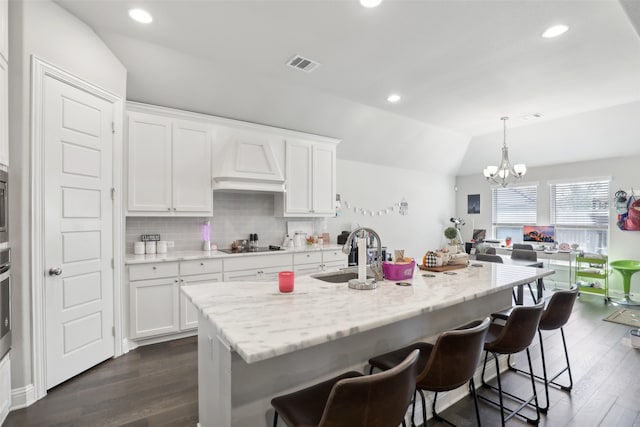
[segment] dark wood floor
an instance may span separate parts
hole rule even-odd
[[[197,346],[195,338],[186,339],[139,348],[120,358],[108,361],[50,391],[46,397],[28,408],[12,412],[2,427],[69,426],[120,426],[135,427],[158,426],[194,427],[197,421]],[[622,340],[632,327],[601,321],[604,317],[619,307],[604,305],[601,298],[584,294],[578,301],[569,323],[565,328],[574,377],[574,389],[570,394],[556,390],[551,391],[551,408],[540,424],[544,426],[640,426],[640,351],[623,344]],[[465,398],[442,414],[460,426],[475,425],[474,409],[471,398]],[[559,332],[545,334],[547,361],[552,366],[558,366],[563,357]],[[504,386],[523,394],[529,384],[525,378],[513,373],[506,373]],[[499,426],[499,413],[494,409],[481,402],[481,417],[485,426]],[[540,366],[539,349],[537,344],[532,347],[534,368]],[[526,424],[515,418],[507,423],[513,426]],[[443,424],[430,421],[429,426],[439,426]],[[522,366],[522,358],[516,360]]]

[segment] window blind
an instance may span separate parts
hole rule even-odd
[[[510,187],[497,187],[492,189],[492,219],[493,225],[520,224],[536,224],[537,216],[537,186],[512,186]]]
[[[551,223],[560,226],[573,226],[581,228],[606,228],[609,224],[609,181],[589,181],[591,182],[558,183],[550,185]]]

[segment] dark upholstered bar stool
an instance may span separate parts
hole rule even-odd
[[[352,371],[302,390],[274,398],[271,403],[275,410],[273,427],[277,426],[279,414],[289,427],[396,427],[404,422],[404,417],[415,389],[416,367],[419,351],[412,352],[394,368],[385,372],[364,376],[358,372]]]
[[[506,421],[516,415],[521,417],[530,423],[537,424],[540,419],[540,415],[529,349],[531,343],[536,333],[543,310],[544,304],[541,302],[533,306],[515,306],[511,312],[504,325],[497,323],[491,323],[485,339],[484,349],[486,350],[482,373],[482,382],[483,386],[498,392],[499,402],[495,402],[484,396],[478,395],[479,399],[490,403],[500,408],[502,425],[504,426]],[[526,349],[533,395],[526,398],[521,398],[503,390],[501,380],[498,355],[503,354],[509,355],[518,353]],[[486,366],[489,352],[494,356],[497,378],[497,387],[488,384],[485,379]],[[529,418],[519,412],[533,402],[537,414],[535,419]],[[520,403],[516,409],[510,409],[505,407],[503,394]],[[505,417],[505,409],[510,413]]]
[[[564,391],[571,391],[573,384],[571,371],[567,348],[563,328],[569,320],[578,292],[578,287],[574,283],[569,290],[558,290],[552,296],[543,312],[538,329],[538,333],[542,360],[543,376],[534,375],[535,378],[543,382],[545,386],[545,392],[546,404],[540,407],[541,412],[546,413],[549,407],[549,385],[552,384]],[[564,351],[566,366],[559,371],[548,379],[544,349],[544,345],[541,331],[548,331],[560,329]],[[569,384],[565,386],[554,381],[566,371],[568,374]],[[499,312],[492,314],[493,318],[506,320],[510,312]],[[511,366],[510,362],[508,359],[510,369],[529,376],[529,373]]]
[[[511,260],[517,260],[530,261],[533,263],[537,262],[537,253],[533,250],[531,245],[517,245],[520,246],[528,246],[532,249],[517,249],[514,243],[514,248],[511,255]],[[527,284],[531,295],[534,302],[538,303],[538,298],[535,296],[530,283]]]
[[[418,374],[415,385],[416,392],[420,394],[422,402],[423,418],[425,427],[427,418],[425,397],[423,390],[436,392],[432,403],[432,411],[435,419],[454,425],[440,416],[436,410],[437,393],[453,390],[468,383],[475,404],[477,421],[480,427],[480,420],[473,376],[480,362],[486,334],[490,323],[489,318],[470,323],[460,328],[442,333],[437,339],[435,344],[420,342],[412,344],[401,349],[384,354],[370,359],[371,371],[376,368],[386,371],[393,368],[408,354],[416,349],[420,350],[418,365]],[[415,399],[412,411],[412,423],[414,426]]]
[[[496,255],[496,249],[493,247],[488,247],[485,252],[485,254],[494,255]]]

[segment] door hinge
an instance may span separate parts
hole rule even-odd
[[[115,188],[112,187],[110,191],[111,195],[111,200],[115,200]]]
[[[110,261],[111,267],[113,270],[114,268],[114,260],[112,257]]]
[[[113,121],[111,124],[112,132],[112,134],[115,134],[115,124]]]

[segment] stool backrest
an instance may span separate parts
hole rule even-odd
[[[539,322],[544,308],[544,302],[542,301],[534,306],[522,306],[518,305],[514,306],[512,311],[497,337],[492,341],[485,343],[484,348],[485,350],[502,354],[513,354],[525,350],[531,343],[538,329]]]
[[[397,426],[401,424],[415,390],[417,369],[416,364],[420,350],[414,350],[402,363],[389,370],[371,375],[340,380],[334,386],[330,394],[318,427],[380,427]]]
[[[488,247],[484,253],[487,254],[491,255],[495,255],[496,253],[496,249],[493,247]]]
[[[474,374],[481,358],[486,334],[490,324],[489,318],[472,322],[458,329],[445,332],[440,335],[435,344],[423,371],[418,374],[417,383],[418,387],[422,389],[436,392],[452,390],[468,382]]]
[[[513,245],[513,249],[516,250],[516,249],[529,250],[534,250],[533,245],[531,244],[524,244],[514,243]]]
[[[537,261],[537,254],[536,252],[532,250],[518,249],[513,249],[511,256],[512,259],[516,260]]]
[[[563,327],[567,322],[571,315],[573,307],[577,297],[578,291],[578,287],[574,283],[569,290],[561,290],[555,291],[548,303],[546,308],[544,311],[540,321],[539,328],[541,330],[554,330]]]
[[[498,255],[482,254],[477,254],[476,256],[476,260],[497,263],[503,263],[503,259]]]

